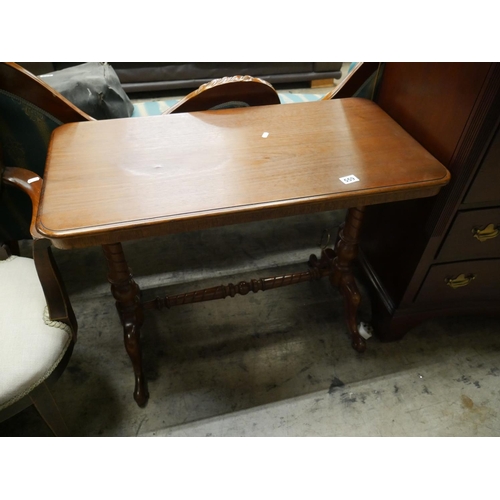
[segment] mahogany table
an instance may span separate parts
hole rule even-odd
[[[325,276],[341,291],[345,300],[347,321],[354,349],[364,351],[365,344],[357,329],[356,312],[360,298],[350,267],[356,253],[363,212],[366,205],[435,195],[449,180],[449,172],[393,120],[372,101],[356,98],[276,106],[268,106],[66,124],[55,130],[50,143],[36,230],[56,247],[63,249],[102,245],[108,268],[108,278],[124,330],[125,345],[133,366],[135,378],[134,398],[141,407],[147,402],[148,392],[143,372],[139,334],[145,309],[196,302],[273,288]],[[139,287],[131,275],[121,245],[123,241],[239,223],[331,210],[348,208],[346,221],[337,238],[335,250],[325,250],[320,259],[311,259],[307,272],[212,288],[142,303]]]

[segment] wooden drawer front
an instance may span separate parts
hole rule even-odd
[[[488,209],[459,212],[450,230],[443,246],[438,256],[439,261],[464,260],[483,258],[500,258],[500,208]]]
[[[488,202],[496,204],[500,204],[500,132],[497,132],[483,161],[477,173],[475,178],[466,195],[463,204],[469,204],[483,202]]]
[[[500,298],[500,259],[488,259],[490,260],[469,261],[432,266],[416,299],[418,303],[426,302],[439,303],[466,300],[476,300],[496,298]],[[455,287],[450,286],[452,283]]]

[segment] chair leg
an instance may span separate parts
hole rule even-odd
[[[20,256],[20,250],[19,241],[15,240],[10,240],[6,242],[6,244],[10,250],[12,255],[15,255]]]
[[[46,383],[44,382],[38,386],[35,390],[33,390],[29,396],[40,415],[52,431],[55,436],[62,437],[67,437],[71,435],[62,417],[58,407]]]

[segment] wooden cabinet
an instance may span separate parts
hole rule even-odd
[[[500,314],[500,63],[387,63],[375,98],[378,104],[451,171],[451,183],[435,198],[367,207],[364,230],[361,236],[360,263],[368,279],[373,305],[372,321],[376,334],[383,340],[399,339],[412,327],[433,316],[464,313]]]

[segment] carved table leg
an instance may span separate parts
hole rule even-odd
[[[365,207],[349,208],[345,223],[340,229],[335,248],[335,257],[333,263],[333,271],[330,277],[331,284],[337,287],[343,296],[345,305],[346,314],[346,318],[352,341],[352,347],[359,352],[363,352],[366,348],[365,340],[359,334],[356,315],[358,307],[360,303],[361,297],[352,272],[352,263],[357,255],[360,230]]]
[[[145,406],[149,396],[143,372],[140,338],[140,329],[143,323],[143,310],[141,302],[139,286],[135,282],[125,259],[121,243],[102,245],[108,268],[108,280],[111,285],[111,291],[116,301],[116,305],[124,331],[124,341],[127,352],[131,360],[135,376],[135,382],[134,399],[140,407]]]

